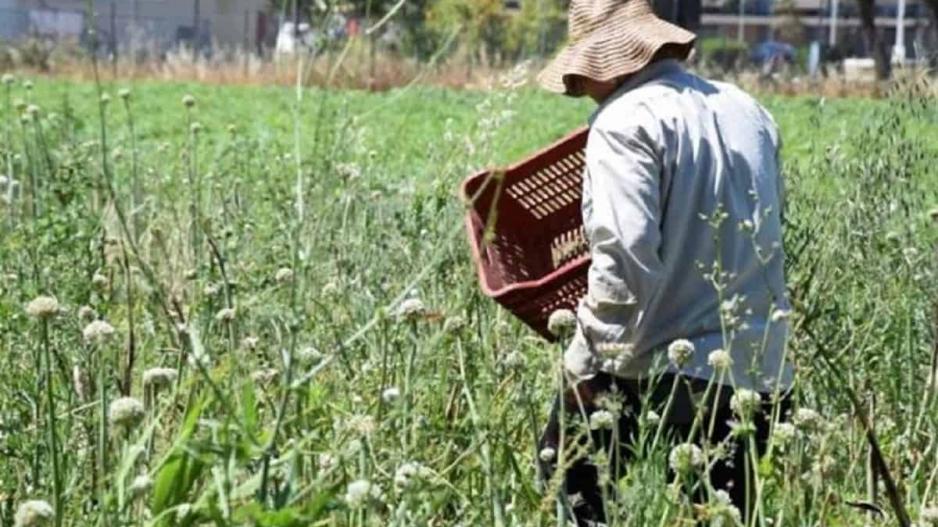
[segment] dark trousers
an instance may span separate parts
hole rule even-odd
[[[614,436],[612,429],[590,430],[592,448],[606,448],[610,467],[619,467],[619,474],[612,474],[612,482],[622,477],[636,442],[643,398],[660,414],[675,380],[674,375],[665,375],[654,383],[620,379],[601,373],[586,383],[579,401],[569,392],[555,401],[548,423],[539,443],[539,451],[550,447],[559,453],[560,424],[559,411],[566,411],[567,438],[575,437],[582,428],[582,413],[589,415],[599,408],[597,400],[612,393],[622,404]],[[585,455],[571,462],[563,477],[563,490],[578,526],[587,526],[606,521],[603,504],[598,469]],[[739,511],[747,511],[745,462],[749,446],[747,441],[734,438],[730,440],[732,454],[715,462],[708,473],[713,488],[725,490]],[[690,434],[695,413],[694,396],[704,393],[707,382],[678,377],[678,386],[669,415],[660,417],[665,421],[665,436],[677,442],[685,442]],[[733,392],[730,387],[722,386],[718,400],[715,385],[708,400],[701,402],[707,410],[702,425],[695,434],[694,441],[698,446],[708,441],[712,446],[731,437],[731,422],[735,419],[728,403]],[[760,455],[765,451],[773,408],[769,395],[763,395],[762,409],[753,419],[755,442]],[[556,457],[552,460],[539,460],[541,477],[550,482],[556,470]],[[785,418],[791,402],[786,394],[779,402],[779,417]],[[707,437],[711,416],[715,409],[713,434]],[[701,495],[691,497],[702,502]],[[613,436],[619,439],[613,446]]]

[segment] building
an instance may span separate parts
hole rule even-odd
[[[187,44],[202,49],[212,46],[255,49],[262,43],[268,42],[276,35],[276,25],[269,14],[269,0],[94,0],[94,25],[97,29],[98,43],[110,50],[147,49],[164,50],[179,44]],[[87,42],[87,30],[92,22],[88,13],[86,0],[0,0],[0,39],[16,39],[32,36]]]
[[[745,14],[756,15],[770,15],[789,6],[801,14],[806,15],[828,15],[836,8],[840,16],[855,16],[858,10],[857,2],[853,0],[800,0],[703,0],[703,10],[708,13],[737,13],[741,7],[745,9]],[[875,7],[878,16],[887,17],[896,17],[900,0],[876,0]],[[920,0],[906,0],[905,7],[907,16],[927,16],[927,6]]]
[[[0,0],[0,41],[35,36],[77,41],[88,47],[92,43],[87,30],[94,24],[99,51],[109,53],[154,54],[183,44],[204,52],[235,48],[260,52],[274,47],[281,21],[292,20],[288,13],[278,13],[271,8],[272,0],[92,0],[95,12],[93,17],[86,12],[87,0]],[[702,39],[716,38],[753,44],[770,40],[780,40],[799,47],[816,40],[836,49],[843,55],[868,56],[855,0],[652,0],[659,15],[701,35]],[[935,20],[923,0],[905,0],[906,14],[904,21],[904,52],[909,59],[923,56],[924,50],[936,48]],[[897,31],[897,13],[900,0],[877,0],[877,24],[885,42],[894,43]],[[507,9],[517,11],[524,0],[503,0]]]
[[[792,0],[785,2],[778,0],[704,0],[700,34],[704,37],[720,37],[752,44],[769,40],[781,40],[797,46],[816,41],[837,49],[844,55],[869,56],[862,30],[856,2],[848,0]],[[903,22],[905,58],[914,58],[926,55],[925,50],[935,49],[936,35],[932,17],[927,5],[921,0],[906,0]],[[875,24],[881,33],[883,41],[892,44],[896,41],[899,0],[877,0]]]

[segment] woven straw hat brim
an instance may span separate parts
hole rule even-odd
[[[634,16],[620,9],[603,26],[579,41],[565,46],[538,76],[539,83],[546,89],[558,93],[578,96],[582,94],[569,93],[566,78],[577,75],[604,82],[635,73],[648,65],[663,46],[670,44],[687,46],[687,52],[696,38],[695,34],[659,18],[653,14]]]

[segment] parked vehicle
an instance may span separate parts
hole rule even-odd
[[[750,53],[750,60],[758,66],[775,65],[780,65],[784,63],[790,64],[794,62],[795,58],[795,48],[791,45],[786,43],[770,40],[758,44],[753,47]]]

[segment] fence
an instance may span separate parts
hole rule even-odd
[[[214,46],[243,49],[260,52],[274,44],[280,17],[250,6],[219,11],[195,11],[192,4],[175,4],[167,2],[138,1],[130,4],[126,2],[98,2],[93,24],[99,51],[114,53],[162,53],[169,49],[184,44],[208,54]],[[42,8],[4,7],[0,3],[0,41],[14,41],[32,37],[53,41],[70,41],[89,47],[93,43],[88,30],[92,28],[92,19],[82,8]]]
[[[84,9],[85,0],[47,0],[32,7],[11,4],[13,0],[0,0],[0,40],[15,40],[35,35],[51,40],[72,40],[89,49],[95,44],[99,53],[139,56],[161,56],[168,50],[183,44],[204,54],[211,54],[220,48],[245,50],[261,55],[274,47],[281,22],[289,18],[269,11],[270,0],[94,0],[96,39],[90,39],[88,30],[93,22]],[[772,5],[768,0],[747,0],[745,17],[708,6],[701,14],[700,2],[678,2],[674,0],[653,0],[660,13],[694,29],[703,37],[718,37],[730,40],[742,37],[751,44],[778,37],[779,28],[796,22],[801,41],[789,41],[795,45],[805,45],[813,40],[835,43],[846,55],[864,55],[868,53],[858,19],[845,11],[840,19],[837,37],[830,36],[830,17],[823,14],[826,0],[819,0],[814,14],[794,17],[752,13]],[[905,49],[909,58],[919,58],[926,53],[934,54],[936,47],[936,32],[927,13],[917,1],[905,20]],[[896,18],[881,16],[875,19],[885,41],[892,43],[895,39]]]

